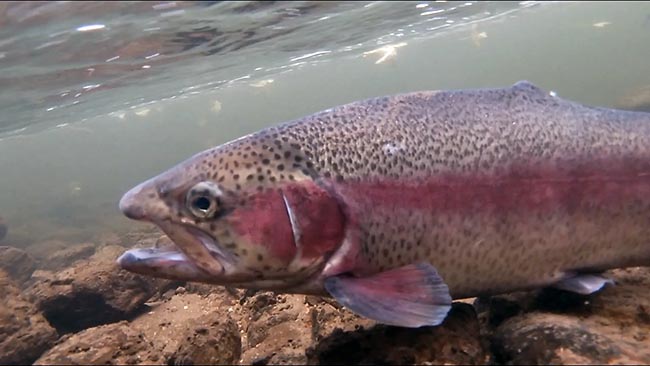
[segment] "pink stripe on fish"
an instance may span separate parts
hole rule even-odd
[[[478,211],[499,212],[550,210],[564,207],[570,211],[582,206],[595,205],[618,205],[622,202],[641,200],[650,203],[650,160],[614,159],[610,160],[595,160],[578,164],[559,166],[530,167],[524,165],[514,166],[505,173],[497,174],[470,173],[464,174],[442,174],[423,180],[389,178],[358,182],[345,182],[333,184],[347,204],[362,203],[363,207],[374,206],[433,210],[441,212],[474,212]]]

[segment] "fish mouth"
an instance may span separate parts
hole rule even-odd
[[[174,244],[161,247],[157,246],[149,248],[139,248],[128,250],[118,258],[117,263],[122,268],[136,273],[165,278],[215,283],[227,283],[227,277],[235,271],[236,260],[232,255],[221,248],[213,236],[198,228],[183,224],[177,224],[166,220],[154,222],[171,240]]]

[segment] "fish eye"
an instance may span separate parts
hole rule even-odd
[[[197,210],[199,210],[203,212],[207,212],[211,206],[213,204],[212,203],[208,197],[196,197],[192,203],[192,206]]]
[[[211,182],[201,182],[190,189],[187,194],[186,203],[188,210],[195,216],[199,218],[209,218],[214,216],[217,212],[219,208],[219,197],[222,193],[215,184]]]

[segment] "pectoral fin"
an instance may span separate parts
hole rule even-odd
[[[433,266],[426,263],[405,266],[366,277],[355,277],[347,275],[336,276],[326,279],[324,284],[326,289],[339,303],[360,315],[377,321],[384,324],[414,328],[424,326],[433,326],[441,324],[451,307],[452,300],[448,288]]]
[[[607,284],[614,284],[613,280],[597,274],[576,274],[578,275],[571,276],[557,283],[553,287],[564,290],[584,295],[591,294],[600,290]]]

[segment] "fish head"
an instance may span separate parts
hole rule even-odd
[[[316,182],[306,169],[295,163],[299,150],[279,155],[268,151],[268,146],[252,146],[246,142],[219,147],[200,153],[157,176],[134,187],[123,196],[119,204],[121,210],[128,218],[155,223],[171,240],[175,246],[164,248],[143,248],[129,250],[118,259],[118,263],[125,269],[141,274],[173,279],[229,285],[237,287],[275,289],[291,287],[315,277],[328,258],[341,245],[345,223],[344,215],[335,197]]]

